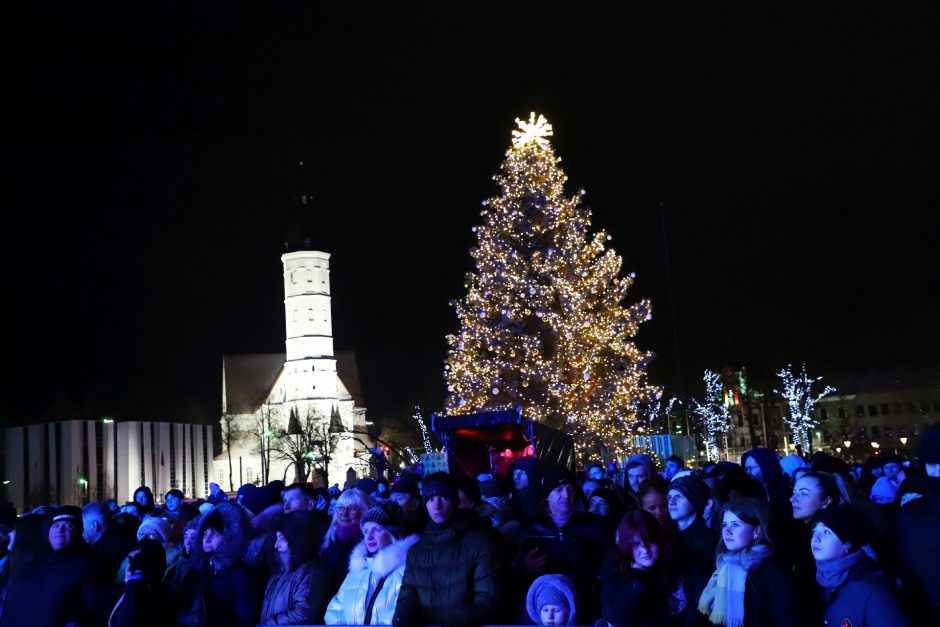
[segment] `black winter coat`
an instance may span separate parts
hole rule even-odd
[[[118,596],[102,566],[89,545],[80,538],[69,547],[52,553],[48,560],[33,563],[25,569],[10,590],[0,623],[4,627],[60,627],[74,621],[84,626],[103,625]]]
[[[113,609],[109,621],[109,627],[162,627],[175,624],[177,618],[173,598],[163,585],[148,585],[142,580],[133,580],[126,583],[124,592]]]
[[[501,575],[494,549],[487,534],[473,527],[473,522],[459,509],[447,523],[439,524],[429,521],[425,528],[423,537],[408,551],[405,571],[393,621],[398,627],[415,627],[425,624],[437,624],[447,627],[468,627],[492,620],[499,603]]]
[[[654,579],[651,573],[632,569],[622,572],[616,568],[609,553],[605,559],[601,571],[600,617],[615,627],[652,627],[670,624],[668,600],[669,593],[663,585]]]

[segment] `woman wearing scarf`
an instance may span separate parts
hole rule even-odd
[[[768,559],[774,552],[767,534],[769,519],[767,502],[751,499],[735,499],[724,505],[721,511],[721,540],[717,548],[716,568],[698,602],[698,610],[713,623],[730,627],[753,626],[794,626],[806,624],[787,572],[777,564]]]
[[[870,541],[873,533],[871,525],[862,510],[854,505],[846,504],[820,510],[815,517],[811,545],[817,567],[816,580],[823,592],[824,614],[825,625],[850,625],[857,627],[884,625],[903,627],[907,622],[891,594],[890,586],[884,575],[861,547]]]

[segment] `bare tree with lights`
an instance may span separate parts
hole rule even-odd
[[[601,449],[612,455],[624,454],[639,407],[660,393],[646,382],[646,369],[654,354],[638,349],[633,340],[641,323],[651,318],[651,303],[645,299],[631,305],[623,304],[636,274],[620,277],[621,259],[607,244],[611,237],[603,231],[590,235],[591,210],[582,204],[583,189],[569,198],[564,191],[565,177],[548,139],[554,132],[544,118],[533,113],[527,121],[516,120],[519,127],[495,180],[502,193],[483,202],[482,224],[473,228],[478,242],[471,252],[476,269],[465,277],[466,297],[452,303],[460,323],[460,331],[447,337],[449,349],[445,364],[448,412],[456,414],[521,405],[525,415],[572,433],[582,461]]]
[[[818,424],[812,417],[812,410],[818,401],[829,394],[837,390],[833,387],[828,385],[819,393],[814,395],[813,386],[820,381],[822,377],[811,378],[807,375],[805,362],[799,372],[793,372],[791,364],[776,374],[782,381],[782,391],[776,390],[774,392],[781,395],[787,402],[789,414],[783,418],[790,430],[793,442],[801,451],[810,449],[811,441],[810,431]]]
[[[693,412],[701,421],[705,435],[706,457],[709,461],[720,461],[719,442],[724,443],[727,432],[731,427],[731,416],[728,408],[723,401],[721,374],[705,369],[703,377],[706,391],[704,403],[693,399]]]

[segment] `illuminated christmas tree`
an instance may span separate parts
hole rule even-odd
[[[553,129],[544,118],[533,113],[527,122],[518,120],[511,147],[495,179],[502,193],[483,202],[483,224],[474,228],[478,244],[470,251],[477,269],[465,277],[466,297],[452,302],[462,327],[458,333],[447,337],[449,351],[445,364],[448,412],[457,414],[520,405],[525,415],[572,433],[581,459],[599,454],[606,458],[626,451],[631,428],[642,406],[661,393],[646,382],[646,367],[654,355],[637,348],[633,340],[641,323],[651,318],[651,304],[647,299],[626,307],[624,300],[636,274],[620,277],[621,259],[606,243],[612,238],[603,231],[590,236],[591,210],[581,203],[583,189],[571,198],[564,193],[566,179],[549,141]]]

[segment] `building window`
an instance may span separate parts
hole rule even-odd
[[[295,284],[296,282],[295,272],[294,271],[290,271],[290,281]]]
[[[323,321],[326,322],[328,321],[327,313],[327,309],[324,308],[323,311]]]
[[[864,439],[867,437],[866,432],[866,428],[863,426],[859,426],[858,429],[858,437]]]
[[[838,409],[838,416],[841,420],[846,418],[846,414],[845,407],[843,406],[839,406]]]
[[[889,439],[893,438],[893,431],[891,426],[889,425],[885,425],[884,428],[884,433],[885,437]]]
[[[871,432],[872,438],[879,438],[880,436],[880,427],[878,426],[872,426],[871,428]]]
[[[896,415],[901,415],[903,412],[903,404],[899,402],[894,402],[893,405],[893,413]]]
[[[929,412],[930,410],[929,403],[926,401],[921,401],[920,404],[920,411],[925,414]]]
[[[314,310],[311,308],[309,308],[308,311],[308,321],[310,321],[314,320]]]
[[[889,410],[889,405],[886,403],[881,403],[880,406],[880,410],[882,415],[887,415],[890,413]]]
[[[868,407],[868,415],[871,416],[877,416],[878,414],[877,410],[877,406],[874,404],[869,404]]]
[[[309,283],[313,282],[313,278],[314,270],[310,269],[308,269],[306,273],[307,277],[307,282]]]
[[[824,421],[828,420],[828,413],[826,408],[821,406],[820,411],[820,417],[822,421]]]
[[[827,443],[831,443],[832,441],[832,436],[831,432],[827,430],[823,432],[825,442]]]
[[[916,403],[912,402],[908,402],[908,413],[912,414],[916,414],[917,412],[917,408]]]
[[[864,417],[865,415],[865,409],[863,405],[856,405],[856,416],[859,417]]]

